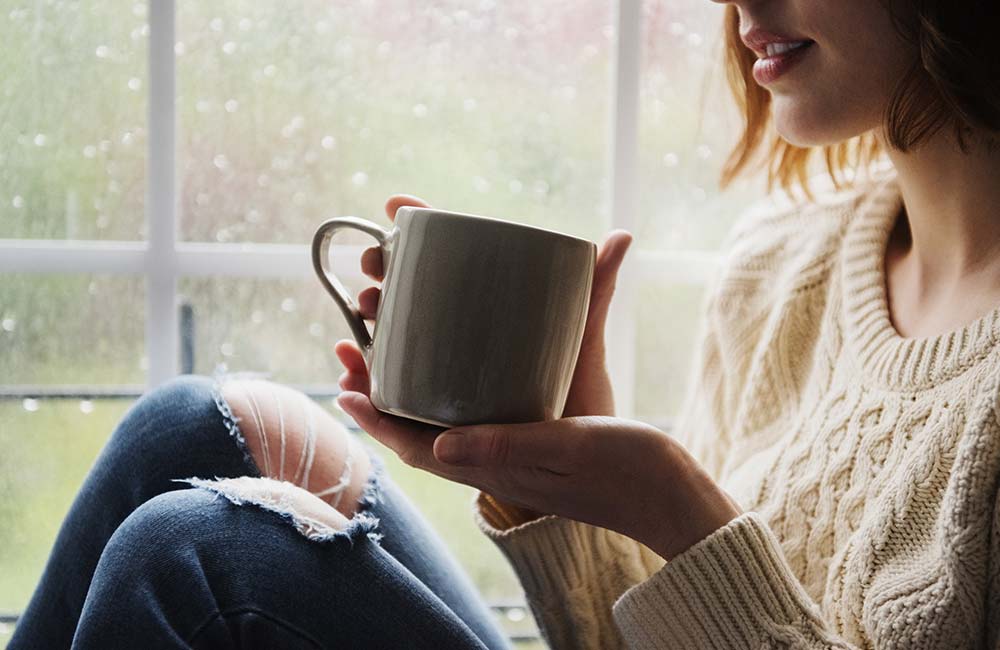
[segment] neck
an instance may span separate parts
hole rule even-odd
[[[901,259],[905,258],[913,273],[920,293],[926,295],[953,288],[968,280],[985,280],[1000,282],[1000,151],[992,151],[978,139],[969,138],[967,153],[961,151],[950,128],[944,128],[912,150],[904,153],[886,146],[897,173],[905,211],[892,235],[892,243]]]

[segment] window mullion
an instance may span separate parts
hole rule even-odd
[[[635,234],[638,186],[637,167],[637,134],[640,62],[641,0],[619,0],[616,4],[615,44],[613,65],[611,127],[610,188],[611,224],[613,228],[623,228]],[[635,406],[636,327],[638,280],[632,252],[620,270],[607,326],[606,339],[609,371],[614,386],[617,413],[620,417],[633,418]]]
[[[175,60],[175,0],[148,0],[150,37],[149,42],[149,61],[147,197],[146,206],[148,246],[145,262],[146,302],[145,346],[148,363],[147,384],[154,387],[174,376],[178,372],[179,319],[175,305],[177,281],[176,248],[177,235],[175,165],[176,143]]]

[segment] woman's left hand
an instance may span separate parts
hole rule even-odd
[[[668,560],[739,515],[739,508],[678,442],[663,432],[642,422],[604,416],[580,416],[535,423],[470,425],[447,429],[379,412],[364,392],[346,391],[338,395],[338,404],[368,433],[395,452],[408,465],[428,471],[447,479],[469,485],[526,509],[549,513],[617,531],[642,543]]]

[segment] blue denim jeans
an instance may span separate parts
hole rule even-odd
[[[202,648],[225,649],[332,648],[509,648],[508,642],[463,570],[443,547],[442,542],[386,473],[374,451],[367,486],[348,528],[318,541],[302,535],[280,514],[249,504],[237,505],[214,491],[175,481],[191,477],[216,478],[260,475],[212,379],[184,376],[143,396],[123,418],[84,482],[62,526],[40,582],[9,644],[10,650],[74,648]]]

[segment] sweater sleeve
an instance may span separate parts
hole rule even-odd
[[[636,650],[677,649],[793,648],[799,650],[854,649],[849,643],[829,632],[816,606],[793,575],[772,532],[756,513],[750,512],[739,517],[675,558],[646,581],[628,590],[613,606],[614,618],[628,647]]]

